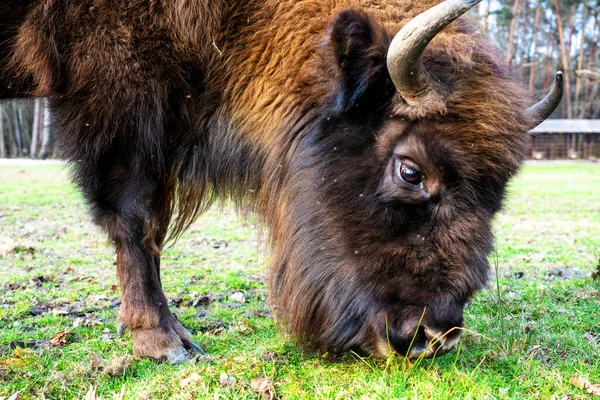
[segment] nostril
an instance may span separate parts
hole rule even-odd
[[[442,346],[446,339],[446,336],[441,332],[425,327],[425,334],[428,342],[432,344],[433,345],[437,345]]]
[[[430,358],[436,355],[440,356],[447,353],[455,348],[459,341],[461,334],[460,330],[451,329],[450,331],[444,332],[421,325],[417,329],[414,335],[414,339],[407,354],[409,358],[420,358],[418,357]]]
[[[396,352],[404,356],[408,355],[422,352],[426,349],[427,343],[427,337],[425,327],[420,325],[411,323],[407,321],[404,321],[399,324],[390,324],[386,326],[386,329],[381,336],[382,341],[382,345],[389,346]],[[385,354],[385,352],[380,351],[380,353]]]
[[[423,326],[418,326],[411,339],[412,348],[423,348],[427,345],[428,339],[426,331],[426,328]]]
[[[427,351],[429,344],[429,340],[424,326],[419,325],[413,335],[411,339],[411,343],[408,350],[407,355],[410,358],[418,358],[422,354]]]
[[[409,343],[407,350],[404,354],[405,354],[410,358],[417,358],[422,354],[427,351],[429,343],[425,327],[420,325],[413,332],[409,338],[408,337]]]
[[[453,328],[445,332],[437,330],[430,329],[425,326],[425,332],[429,346],[432,350],[436,352],[440,355],[448,352],[455,348],[460,340],[461,332],[459,329]]]

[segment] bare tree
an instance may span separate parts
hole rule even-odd
[[[482,16],[483,20],[482,25],[482,29],[484,34],[487,33],[488,27],[488,21],[490,13],[490,1],[492,0],[487,0],[484,2],[480,3],[479,10],[482,11]]]
[[[536,64],[537,66],[536,59],[537,59],[536,54],[538,26],[539,26],[541,11],[541,0],[538,0],[537,2],[533,32],[533,36],[531,50],[530,65],[529,88],[530,92],[534,90],[535,78]]]
[[[34,102],[34,113],[32,127],[30,153],[30,157],[35,158],[37,155],[37,151],[40,134],[42,127],[42,100],[38,98]]]
[[[48,104],[48,100],[44,99],[43,103],[44,107],[43,118],[43,133],[42,144],[39,157],[43,159],[48,158],[51,154],[52,142],[50,124],[50,116],[51,118],[50,110]]]
[[[513,42],[515,27],[517,19],[517,13],[519,5],[519,0],[514,0],[512,12],[512,17],[509,34],[507,46],[506,57],[505,61],[508,66],[511,62],[512,54]]]
[[[569,119],[572,118],[572,114],[570,90],[570,82],[569,69],[570,71],[568,60],[563,28],[558,0],[553,0],[555,8],[556,14],[557,25],[561,50],[561,54],[562,66],[564,74],[565,85],[566,93],[565,100],[566,98],[566,105],[567,115]]]

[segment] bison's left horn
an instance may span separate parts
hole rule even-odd
[[[554,83],[548,95],[542,100],[528,109],[528,111],[534,116],[535,124],[532,128],[538,125],[549,117],[553,113],[560,103],[564,92],[564,78],[563,73],[559,71],[556,75]]]
[[[387,67],[394,85],[401,96],[408,104],[417,105],[436,99],[441,95],[436,89],[428,73],[421,68],[421,56],[427,45],[440,31],[482,0],[448,0],[433,7],[417,16],[405,25],[394,38],[389,47],[387,58]]]

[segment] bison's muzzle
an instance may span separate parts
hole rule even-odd
[[[393,353],[413,359],[422,358],[430,358],[443,355],[454,349],[460,341],[463,323],[463,306],[458,304],[444,305],[437,304],[429,306],[408,306],[393,315],[388,314],[383,317],[384,321],[379,321],[380,327],[372,329],[377,333],[374,343],[374,353],[386,357]]]

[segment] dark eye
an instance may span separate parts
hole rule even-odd
[[[419,186],[422,182],[423,177],[421,171],[416,167],[411,166],[404,163],[398,162],[399,166],[398,167],[398,173],[402,180],[412,185]]]

